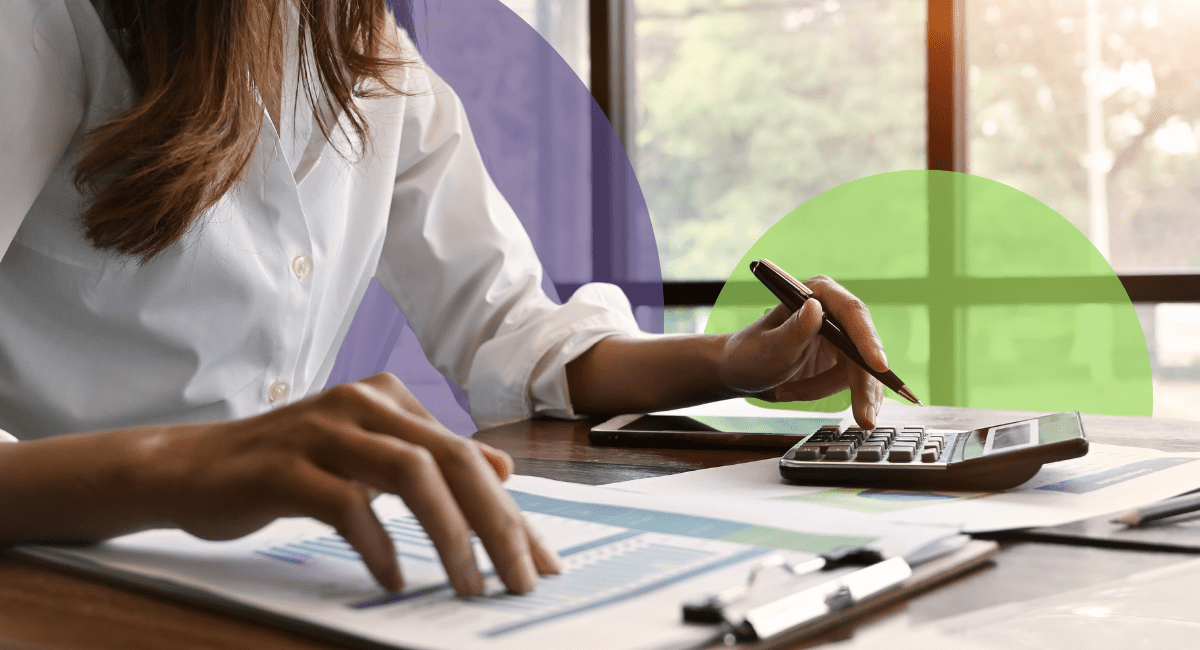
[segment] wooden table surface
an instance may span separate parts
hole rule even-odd
[[[154,596],[77,577],[10,558],[0,557],[0,648],[41,649],[56,648],[108,648],[126,650],[145,648],[254,648],[309,649],[333,647],[318,640]],[[994,562],[968,575],[869,616],[853,625],[835,629],[795,647],[811,647],[852,637],[857,631],[903,616],[911,623],[926,622],[989,606],[1046,596],[1125,577],[1134,573],[1194,558],[1190,554],[1130,551],[1026,542],[1006,542]],[[776,454],[742,451],[627,449],[594,448],[587,443],[588,422],[525,421],[477,433],[476,438],[512,453],[519,473],[596,485],[767,458]],[[1200,450],[1200,422],[1084,414],[1083,421],[1088,437],[1095,442],[1178,451]],[[932,428],[963,429],[992,425],[1028,417],[1030,413],[887,404],[880,422],[893,425],[920,424]]]

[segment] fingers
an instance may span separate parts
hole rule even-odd
[[[850,388],[849,378],[846,367],[851,364],[839,352],[839,362],[832,367],[813,376],[783,384],[775,389],[775,396],[777,401],[810,401],[824,398]]]
[[[321,455],[323,462],[339,474],[351,477],[400,496],[423,527],[438,552],[451,583],[460,595],[469,596],[483,594],[484,580],[477,567],[470,536],[470,527],[455,498],[430,452],[423,448],[394,438],[363,432],[340,435],[327,442],[327,448]]]
[[[370,572],[385,589],[397,591],[403,588],[403,581],[392,541],[372,511],[367,495],[347,481],[332,475],[306,462],[298,462],[293,465],[278,487],[295,512],[313,517],[330,525],[361,555]]]
[[[434,468],[451,494],[449,500],[440,492],[436,500],[424,502],[425,516],[431,521],[439,521],[438,512],[458,511],[479,538],[492,560],[499,577],[510,591],[518,593],[529,591],[535,585],[538,573],[521,512],[501,484],[498,475],[511,472],[511,460],[492,449],[489,455],[479,444],[455,435],[437,422],[428,412],[409,405],[416,400],[394,376],[382,373],[340,389],[341,394],[334,396],[333,403],[350,414],[358,425],[367,431],[399,439],[427,452],[435,463]],[[409,498],[422,498],[418,490],[397,486],[388,488],[401,496],[418,517],[422,516]],[[447,563],[447,573],[468,574],[465,568],[456,568]],[[459,555],[452,552],[453,561],[443,555],[443,562],[456,562]],[[421,519],[433,539],[434,534],[425,518]],[[424,483],[416,481],[417,488],[424,488]]]
[[[873,429],[877,421],[877,416],[882,400],[882,384],[858,365],[846,360],[842,365],[846,366],[848,372],[852,404],[852,411],[857,424],[864,429]]]
[[[772,309],[768,310],[766,314],[751,325],[751,328],[762,330],[774,329],[789,319],[794,314],[789,308],[780,303],[775,305]]]
[[[821,301],[823,306],[841,325],[867,363],[879,373],[888,370],[888,364],[882,343],[870,317],[870,313],[864,303],[836,282],[826,276],[816,276],[804,282]]]
[[[525,593],[535,586],[538,575],[522,513],[504,489],[478,446],[468,440],[454,438],[430,447],[463,513],[483,544],[493,562],[499,577],[509,590],[515,593]]]
[[[535,565],[540,575],[559,574],[562,569],[561,558],[549,545],[536,527],[526,519],[523,518],[524,527]]]
[[[477,441],[472,441],[477,445],[484,454],[485,458],[492,467],[496,474],[498,479],[502,482],[506,481],[514,472],[515,466],[513,459],[508,453],[481,442]]]
[[[800,310],[796,312],[780,327],[767,334],[768,339],[777,339],[773,343],[789,352],[793,362],[802,354],[806,344],[816,336],[822,324],[823,306],[817,299],[808,299]]]
[[[839,351],[837,355],[838,359],[834,366],[811,377],[782,384],[775,391],[775,398],[780,401],[791,401],[796,400],[809,401],[824,398],[849,388],[851,390],[852,412],[858,425],[867,429],[873,429],[878,421],[878,412],[881,405],[884,392],[882,384]]]
[[[760,375],[761,380],[770,385],[779,384],[794,374],[797,366],[805,356],[811,353],[810,345],[820,328],[823,311],[820,302],[814,299],[809,299],[800,310],[791,315],[774,328],[760,334],[761,343],[756,353],[745,360],[751,367],[746,370]],[[781,305],[759,321],[764,323],[774,321],[773,315],[780,310],[787,312],[787,308]]]

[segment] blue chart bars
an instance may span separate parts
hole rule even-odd
[[[509,595],[494,580],[489,595],[456,602],[476,612],[471,617],[479,626],[475,631],[481,637],[497,637],[573,614],[625,601],[704,574],[750,560],[778,549],[821,552],[846,543],[862,544],[867,541],[847,537],[806,534],[714,518],[595,503],[584,503],[514,491],[510,492],[533,523],[569,546],[558,549],[564,561],[561,574],[543,578],[531,594]],[[420,599],[423,607],[434,602],[425,597],[445,598],[452,590],[440,568],[435,549],[414,516],[388,516],[383,523],[401,557],[419,563],[407,565],[412,569],[426,567],[423,577],[404,591],[356,598],[343,604],[351,610],[364,611],[404,604]],[[357,553],[333,532],[275,544],[257,551],[262,555],[295,565],[317,565],[323,561],[361,561]],[[495,576],[477,539],[476,554],[487,577]],[[452,615],[451,610],[421,610],[427,616]]]
[[[521,596],[502,595],[481,599],[479,604],[485,607],[505,610],[517,616],[512,620],[484,631],[483,636],[497,636],[560,617],[628,599],[707,572],[764,554],[768,549],[742,546],[734,549],[694,548],[678,545],[668,536],[645,532],[627,540],[568,557],[562,574],[544,579],[535,592]],[[713,546],[741,546],[709,542]]]

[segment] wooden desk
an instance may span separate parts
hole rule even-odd
[[[328,648],[324,643],[265,626],[65,574],[12,559],[0,557],[0,648],[109,648],[129,650],[140,648],[260,648],[299,649]],[[866,628],[900,615],[917,624],[989,606],[1040,597],[1100,583],[1195,557],[1189,554],[1140,552],[1023,542],[1007,542],[994,563],[963,578],[876,613],[852,627],[835,629],[799,648],[852,637],[855,629]],[[531,421],[479,432],[476,438],[512,453],[519,473],[596,485],[766,458],[771,454],[698,450],[641,450],[594,448],[587,444],[588,422]],[[1095,442],[1147,447],[1172,451],[1200,450],[1200,423],[1143,418],[1084,415],[1086,434]],[[933,407],[922,408],[888,404],[880,419],[889,424],[921,424],[936,428],[974,428],[1027,417],[1030,413]]]

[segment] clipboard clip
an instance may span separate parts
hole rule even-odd
[[[904,558],[897,557],[885,560],[877,550],[855,547],[835,551],[806,562],[790,564],[781,555],[769,556],[752,568],[745,583],[699,600],[683,604],[683,620],[694,623],[721,624],[728,631],[725,636],[727,643],[765,639],[847,609],[867,598],[898,585],[912,575],[912,570]],[[747,610],[732,621],[727,607],[748,597],[760,573],[781,567],[796,576],[848,566],[864,566],[864,568]]]
[[[760,574],[776,568],[782,568],[797,577],[823,570],[830,570],[847,566],[867,566],[885,560],[878,550],[865,547],[845,547],[820,555],[815,559],[791,565],[782,555],[770,555],[752,567],[744,583],[699,600],[683,604],[683,617],[686,622],[717,624],[725,621],[724,608],[741,600],[748,596]]]

